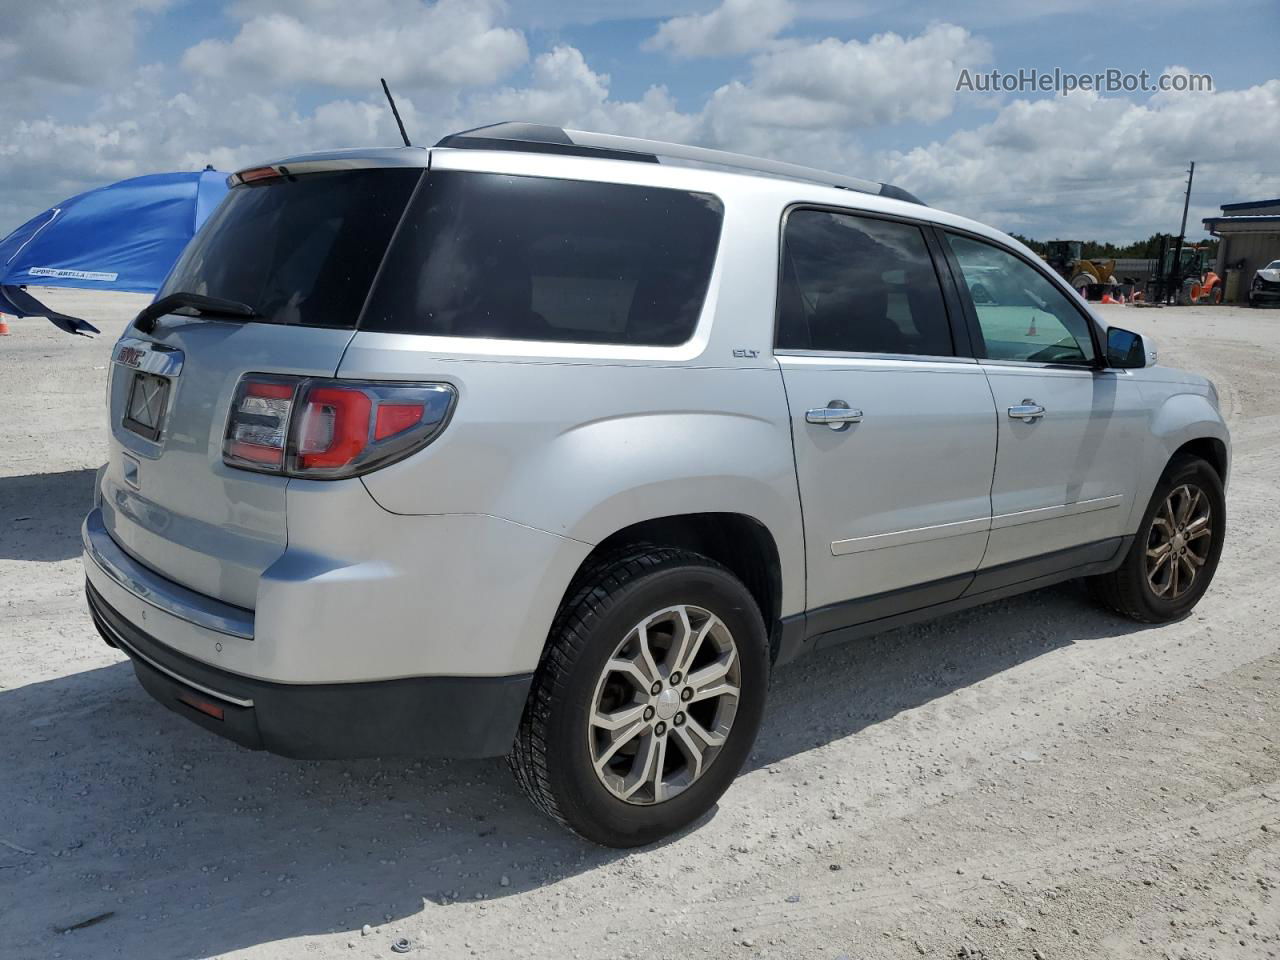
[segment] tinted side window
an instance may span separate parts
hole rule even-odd
[[[242,302],[254,308],[266,322],[331,327],[355,327],[375,273],[412,192],[422,173],[422,169],[374,169],[315,173],[234,186],[185,251],[158,294],[158,299],[175,292],[190,292]]]
[[[683,343],[693,335],[716,257],[723,207],[713,196],[652,187],[449,171],[432,172],[412,203],[391,250],[362,323],[362,329],[430,335],[663,346]]]
[[[917,226],[824,211],[799,209],[788,214],[784,233],[777,338],[777,347],[835,352],[858,352],[947,356],[954,354],[949,324],[937,276],[922,231]]]
[[[1040,272],[1017,257],[992,245],[964,237],[948,234],[947,239],[959,264],[974,305],[988,359],[1085,364],[1093,361],[1094,349],[1086,320],[1062,291]]]

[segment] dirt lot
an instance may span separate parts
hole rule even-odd
[[[1217,582],[1187,621],[1147,630],[1095,610],[1074,583],[874,639],[778,672],[760,741],[745,773],[703,824],[657,847],[620,855],[575,841],[532,812],[499,762],[297,762],[244,750],[183,723],[143,694],[123,656],[99,641],[86,615],[77,535],[96,467],[104,458],[103,385],[110,346],[139,299],[62,294],[49,299],[100,324],[106,335],[93,341],[68,337],[41,320],[16,321],[0,353],[0,958],[393,956],[392,942],[408,937],[411,957],[781,957],[1280,957],[1280,312],[1229,308],[1111,309],[1159,342],[1163,360],[1215,377],[1235,438],[1230,531]]]

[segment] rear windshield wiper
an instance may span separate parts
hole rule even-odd
[[[187,292],[177,292],[166,296],[152,303],[139,312],[133,322],[134,327],[145,334],[153,332],[158,318],[181,308],[189,308],[205,315],[217,315],[239,317],[247,320],[261,316],[254,308],[241,302]]]

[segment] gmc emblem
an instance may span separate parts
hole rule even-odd
[[[117,362],[133,367],[139,367],[144,355],[144,351],[135,347],[125,346],[119,350],[117,357]]]

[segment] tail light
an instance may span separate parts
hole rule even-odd
[[[338,479],[363,474],[411,454],[431,442],[447,424],[457,393],[449,384],[411,384],[310,379],[250,374],[242,378],[236,390],[224,438],[223,459],[230,467],[316,479]]]

